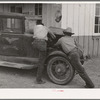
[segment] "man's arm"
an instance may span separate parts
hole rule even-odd
[[[82,46],[75,40],[75,44],[80,51],[81,51],[83,56],[85,57],[86,55]]]
[[[56,47],[60,45],[61,43],[61,39],[59,39],[54,46]]]
[[[83,53],[83,49],[81,45],[75,40],[75,44]]]
[[[52,31],[48,28],[48,32],[52,38],[53,39],[57,38],[56,37]]]

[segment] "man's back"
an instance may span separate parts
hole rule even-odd
[[[65,36],[59,39],[57,44],[60,45],[61,45],[62,48],[65,53],[68,53],[76,47],[75,43],[74,38],[67,36]]]
[[[37,25],[35,26],[33,32],[34,30],[34,37],[33,35],[34,38],[43,39],[47,40],[48,28],[42,25]]]

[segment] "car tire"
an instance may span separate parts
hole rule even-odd
[[[60,56],[54,56],[50,58],[47,65],[47,73],[52,82],[53,82],[60,85],[68,84],[73,78],[75,74],[75,70],[70,63],[68,58],[67,58]]]

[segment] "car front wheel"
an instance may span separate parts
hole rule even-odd
[[[47,73],[52,82],[53,82],[60,85],[67,84],[73,79],[75,72],[74,68],[72,67],[68,60],[70,60],[66,58],[61,56],[56,56],[52,57],[48,62],[47,67]]]

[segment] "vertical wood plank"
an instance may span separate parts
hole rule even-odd
[[[48,28],[49,26],[49,21],[48,19],[49,15],[48,17],[49,6],[48,8],[49,5],[47,3],[46,12],[46,21]]]
[[[42,11],[43,14],[42,16],[43,22],[47,27],[47,22],[48,24],[47,19],[47,4],[43,4],[43,13]]]
[[[51,26],[50,25],[50,13],[51,11],[50,6],[51,5],[47,4],[46,11],[46,16],[45,14],[46,18],[45,16],[46,19],[47,27]]]
[[[97,52],[98,48],[97,50],[98,42],[96,38],[94,38],[94,47],[93,56],[97,57],[95,56],[97,56]]]
[[[99,55],[99,38],[97,38],[97,58]]]
[[[79,22],[78,24],[79,18],[79,4],[75,4],[72,6],[74,6],[73,10],[74,9],[73,22],[73,31],[75,34],[75,36],[78,36],[79,32]]]
[[[92,58],[94,55],[94,39],[92,37],[93,43],[92,54]]]
[[[92,58],[93,52],[94,48],[93,50],[94,47],[93,46],[93,41],[92,36],[89,36],[89,49],[88,56],[89,54]]]
[[[9,12],[9,5],[4,4],[4,12]]]
[[[89,42],[88,53],[91,57],[93,54],[92,54],[94,49],[93,48],[93,41],[92,36],[94,32],[94,20],[95,8],[95,4],[91,4],[90,7],[90,21],[89,28],[90,26],[89,30],[89,34],[88,32],[89,38]]]
[[[3,12],[3,4],[0,4],[0,12]]]
[[[54,26],[54,8],[55,10],[54,5],[53,3],[51,6],[52,15],[50,16],[52,16],[51,19],[51,26]]]
[[[89,43],[89,37],[90,23],[90,4],[86,4],[85,7],[85,26],[84,31],[85,29],[84,34],[85,35],[84,42],[84,51],[87,56],[88,54],[88,50],[89,46],[88,48],[89,44],[88,41]]]
[[[99,37],[98,46],[98,56],[100,56],[100,39]]]
[[[62,19],[61,24],[61,28],[65,28],[69,25],[67,25],[68,13],[68,4],[62,4]]]
[[[74,15],[73,8],[73,4],[69,4],[68,7],[68,16],[67,14],[68,18],[67,17],[68,26],[66,27],[71,27],[73,30],[73,13]]]
[[[84,51],[85,55],[88,55],[88,40],[89,36],[84,36]]]
[[[84,43],[84,24],[85,18],[84,20],[85,10],[85,4],[79,4],[79,10],[80,8],[79,13],[79,42],[82,47],[85,45],[83,45]]]

